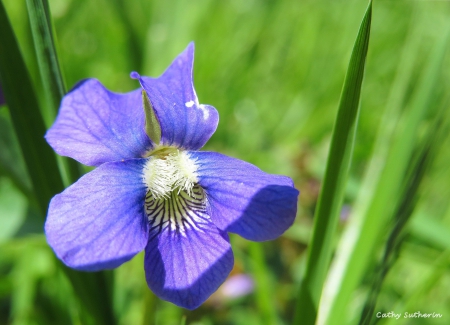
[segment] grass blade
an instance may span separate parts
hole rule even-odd
[[[336,258],[328,281],[330,285],[326,289],[328,298],[327,305],[321,306],[321,320],[318,324],[326,324],[330,322],[338,324],[346,323],[345,317],[350,301],[368,266],[376,246],[380,243],[379,239],[398,205],[401,197],[397,194],[403,192],[408,169],[418,136],[418,130],[427,112],[428,104],[431,100],[440,71],[449,35],[448,30],[440,44],[433,52],[429,60],[429,64],[421,81],[418,85],[418,89],[411,101],[410,109],[406,110],[399,123],[395,135],[390,141],[390,146],[385,159],[380,163],[378,156],[374,155],[381,170],[370,198],[354,210],[354,217],[351,224],[347,227],[340,244],[339,254]]]
[[[55,115],[66,90],[59,65],[55,48],[54,43],[50,18],[48,5],[47,1],[39,0],[26,0],[33,39],[39,66],[40,73],[49,106],[48,106],[52,120]]]
[[[312,241],[309,246],[309,251],[306,270],[302,283],[297,302],[294,324],[314,324],[316,319],[318,307],[323,285],[331,258],[333,240],[338,220],[352,153],[358,117],[360,94],[369,40],[372,10],[372,3],[370,2],[362,21],[352,54],[341,96],[337,117],[334,128],[325,175],[315,214],[315,220]]]
[[[58,168],[55,156],[52,150],[44,140],[45,128],[31,81],[5,10],[3,3],[0,4],[0,30],[1,34],[0,51],[0,72],[1,82],[12,120],[22,151],[23,155],[39,206],[42,216],[46,214],[48,203],[53,196],[64,189],[60,174],[55,172]]]
[[[52,29],[49,6],[47,0],[26,0],[28,12],[35,47],[36,55],[38,60],[39,70],[47,102],[47,108],[44,112],[49,120],[53,121],[58,110],[62,98],[66,92],[66,89],[58,61]],[[67,185],[77,180],[80,176],[80,171],[78,163],[71,159],[61,157],[63,172],[63,179]]]

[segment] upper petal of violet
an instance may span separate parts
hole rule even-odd
[[[200,149],[209,139],[216,130],[219,118],[217,110],[213,107],[208,105],[199,104],[193,85],[192,73],[194,56],[194,46],[192,42],[172,63],[167,69],[159,78],[141,77],[136,73],[132,73],[132,77],[139,79],[142,87],[147,93],[151,103],[155,111],[161,127],[162,135],[161,144],[168,146],[174,146],[181,148],[195,150]]]
[[[146,246],[148,238],[148,224],[144,209],[144,203],[146,192],[145,185],[142,180],[142,171],[146,159],[134,159],[125,161],[105,163],[82,177],[78,181],[56,196],[51,200],[45,226],[45,231],[48,243],[53,249],[58,257],[67,265],[78,270],[91,271],[114,268],[129,260]]]
[[[71,157],[86,165],[97,166],[106,162],[142,157],[152,146],[145,132],[145,120],[142,105],[141,89],[123,94],[114,93],[109,91],[97,79],[88,79],[81,82],[65,96],[62,102],[58,116],[54,124],[48,131],[46,135],[47,141],[58,154]]]
[[[247,239],[257,241],[272,240],[279,236],[291,226],[296,216],[298,192],[294,187],[291,179],[284,176],[267,174],[252,164],[214,152],[189,152],[190,157],[196,161],[199,183],[206,193],[210,217],[217,227],[226,231],[236,233]]]

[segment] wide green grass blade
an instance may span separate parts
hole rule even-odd
[[[341,324],[348,323],[346,319],[351,299],[364,274],[372,260],[373,253],[380,241],[391,217],[399,203],[400,194],[404,189],[408,169],[417,143],[419,127],[425,118],[429,104],[433,98],[433,94],[440,72],[450,33],[447,29],[439,44],[430,56],[425,72],[418,85],[415,94],[411,100],[409,109],[405,111],[400,120],[395,135],[388,141],[389,147],[385,158],[380,160],[376,152],[374,158],[379,170],[375,184],[367,201],[355,207],[353,219],[346,229],[339,247],[339,254],[337,255],[328,280],[329,285],[326,289],[327,301],[320,307],[320,319],[319,324]]]
[[[4,7],[0,1],[0,34],[1,38],[0,47],[0,73],[1,81],[12,120],[37,200],[43,220],[46,213],[50,199],[65,188],[59,173],[55,155],[44,139],[45,128],[32,84]],[[62,269],[69,278],[80,301],[95,320],[96,324],[115,324],[111,300],[110,284],[103,273],[82,273],[71,270],[61,265]]]
[[[38,61],[39,70],[47,103],[46,107],[43,111],[49,121],[53,121],[57,113],[61,101],[66,92],[66,89],[60,68],[53,35],[52,30],[52,26],[49,6],[47,0],[27,0],[27,5],[32,34],[33,36],[36,54]],[[63,174],[63,179],[68,186],[80,177],[80,171],[78,163],[71,159],[61,157]]]
[[[348,173],[350,165],[358,119],[360,94],[369,42],[372,11],[372,3],[370,2],[361,24],[351,57],[341,96],[338,112],[333,132],[324,180],[315,214],[315,220],[312,240],[310,244],[306,270],[297,301],[294,324],[314,324],[316,319],[318,307],[324,281],[328,270],[333,249],[333,240],[339,216]]]

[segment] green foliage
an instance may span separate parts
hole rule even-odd
[[[39,109],[39,105],[27,70],[4,7],[2,2],[0,6],[0,29],[2,32],[2,42],[0,42],[0,72],[1,82],[9,108],[11,118],[22,152],[37,200],[41,215],[45,214],[49,201],[53,195],[63,190],[63,186],[61,176],[56,172],[57,166],[55,155],[46,143],[43,137],[45,133],[45,126]]]
[[[337,115],[333,130],[325,174],[314,217],[315,221],[308,256],[307,265],[296,305],[294,323],[315,324],[319,302],[325,278],[329,265],[333,249],[333,240],[342,207],[342,202],[346,186],[347,177],[350,167],[358,121],[360,96],[370,35],[372,15],[372,2],[370,2],[361,24],[357,38],[353,49],[342,92]]]

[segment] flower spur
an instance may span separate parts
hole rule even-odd
[[[57,119],[46,135],[47,141],[58,154],[71,157],[84,164],[97,167],[51,200],[45,227],[48,242],[58,257],[68,266],[81,271],[95,271],[117,267],[145,249],[144,267],[148,286],[159,297],[188,309],[198,308],[224,281],[235,263],[227,232],[236,233],[249,240],[262,241],[277,238],[293,223],[296,214],[298,193],[289,177],[267,174],[249,163],[217,153],[198,151],[208,140],[216,129],[219,117],[215,107],[199,104],[192,81],[194,47],[192,42],[173,62],[159,78],[142,77],[135,73],[130,76],[140,81],[141,88],[124,94],[110,92],[96,79],[88,79],[79,83],[64,97]]]

